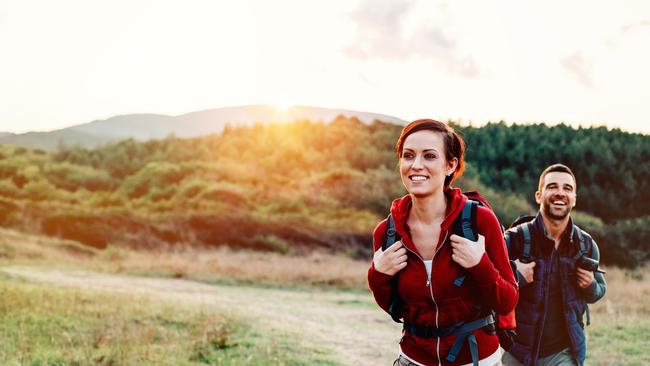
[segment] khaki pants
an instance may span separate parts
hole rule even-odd
[[[393,366],[418,366],[401,355],[394,361]]]
[[[569,349],[567,348],[557,353],[544,357],[538,359],[537,366],[577,366],[576,362],[573,358]],[[502,364],[505,366],[524,366],[518,360],[509,353],[505,352],[502,358]]]

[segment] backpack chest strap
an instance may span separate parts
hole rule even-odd
[[[456,338],[446,358],[450,363],[455,361],[465,341],[468,342],[472,357],[473,365],[477,366],[479,359],[477,342],[473,332],[477,330],[495,323],[494,315],[490,314],[482,318],[480,318],[469,323],[460,323],[446,328],[426,327],[422,327],[406,324],[403,327],[404,331],[419,337],[426,338],[434,338],[455,335]]]

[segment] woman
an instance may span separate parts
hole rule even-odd
[[[368,275],[369,285],[378,305],[387,311],[391,300],[391,281],[396,274],[397,291],[403,304],[399,313],[404,320],[403,336],[400,342],[400,355],[393,365],[464,365],[473,363],[484,366],[497,364],[501,356],[498,337],[481,322],[491,320],[491,311],[505,315],[515,307],[518,295],[516,283],[509,262],[499,223],[492,211],[482,206],[477,207],[475,217],[478,240],[474,242],[452,233],[451,225],[461,212],[467,200],[458,188],[449,186],[462,173],[464,166],[464,141],[448,125],[437,121],[424,119],[415,121],[405,126],[397,142],[397,149],[401,179],[409,194],[392,202],[391,213],[397,233],[402,239],[383,251],[382,246],[386,236],[387,220],[383,220],[373,232],[375,254]],[[464,334],[458,343],[462,347],[453,351],[452,347],[459,336],[459,327],[471,324],[480,324],[474,329],[463,328]],[[459,284],[456,280],[462,276],[466,278]],[[474,338],[476,347],[470,346]]]

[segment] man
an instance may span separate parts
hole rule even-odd
[[[516,307],[517,332],[512,345],[503,345],[508,351],[503,358],[503,365],[584,365],[586,353],[583,316],[587,311],[587,324],[589,320],[587,304],[597,302],[606,293],[606,283],[601,273],[580,268],[578,263],[586,257],[599,261],[599,249],[592,237],[573,224],[570,213],[576,202],[576,181],[573,173],[566,165],[554,164],[545,169],[540,176],[535,198],[540,207],[538,214],[532,221],[521,224],[507,231],[505,235],[510,258],[516,264],[520,286],[519,302]]]

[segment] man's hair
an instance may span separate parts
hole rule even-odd
[[[577,185],[575,176],[571,169],[565,165],[557,163],[549,166],[542,172],[539,178],[538,189],[541,193],[543,186],[544,182],[544,178],[548,173],[555,172],[560,172],[567,173],[571,175],[575,184]],[[576,187],[573,188],[576,189]]]

